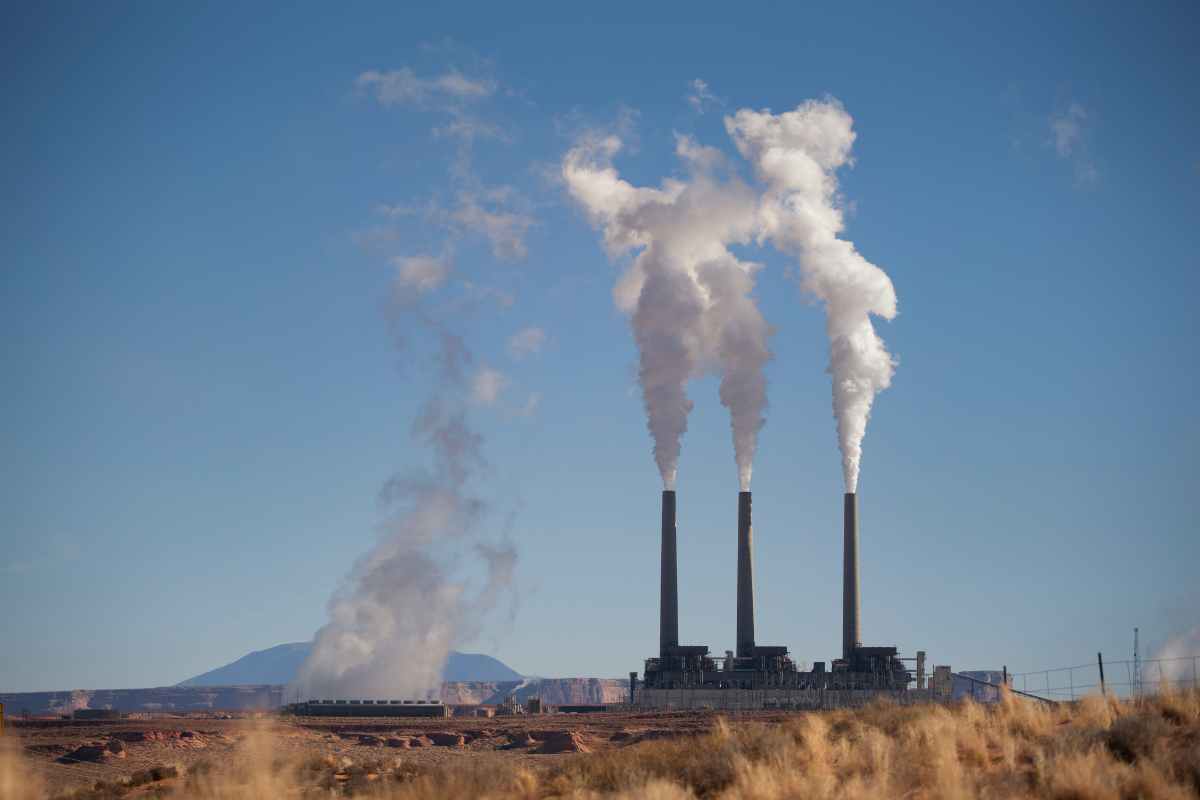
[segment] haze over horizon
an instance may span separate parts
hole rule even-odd
[[[1192,4],[949,7],[616,4],[507,9],[487,4],[322,6],[214,3],[203,7],[81,4],[0,9],[0,375],[0,636],[0,692],[141,687],[182,680],[281,643],[317,641],[306,681],[429,691],[451,650],[490,654],[523,675],[612,678],[640,669],[657,645],[659,495],[665,483],[677,490],[681,643],[733,647],[737,491],[754,481],[757,638],[811,664],[840,653],[842,492],[860,494],[863,639],[961,669],[1031,670],[1130,658],[1135,625],[1149,654],[1200,654],[1200,152],[1200,11]]]

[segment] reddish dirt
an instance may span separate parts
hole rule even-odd
[[[674,712],[648,714],[554,714],[484,718],[331,720],[326,718],[202,719],[132,719],[116,721],[50,720],[5,720],[2,747],[14,767],[20,767],[52,795],[156,766],[177,766],[186,770],[206,760],[219,768],[253,762],[288,762],[328,755],[341,762],[383,758],[430,766],[454,759],[481,757],[517,759],[530,769],[543,769],[572,754],[633,746],[642,741],[667,736],[691,735],[709,730],[724,712]],[[774,722],[790,715],[783,712],[742,713],[742,721]],[[95,756],[70,761],[81,748]]]

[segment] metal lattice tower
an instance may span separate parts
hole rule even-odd
[[[1141,682],[1142,680],[1141,671],[1139,633],[1140,629],[1135,627],[1134,631],[1135,635],[1134,641],[1133,670],[1131,693],[1141,696]]]

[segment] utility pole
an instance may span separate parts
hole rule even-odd
[[[1134,631],[1135,635],[1134,642],[1133,667],[1133,673],[1131,691],[1134,695],[1140,697],[1142,689],[1141,683],[1142,679],[1141,674],[1140,648],[1139,637],[1139,628],[1135,627]]]

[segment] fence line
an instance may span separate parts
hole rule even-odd
[[[1146,660],[1141,662],[1142,681],[1133,681],[1132,661],[1110,661],[1105,664],[1109,676],[1113,676],[1124,665],[1126,681],[1114,680],[1107,676],[1101,683],[1098,663],[1094,662],[1075,666],[1010,674],[1014,687],[1026,693],[1052,700],[1074,700],[1090,691],[1102,690],[1123,698],[1156,694],[1164,680],[1172,688],[1200,687],[1200,656],[1185,656],[1175,658]]]
[[[972,685],[972,699],[976,698],[974,686],[979,685],[986,687],[990,687],[997,690],[996,694],[992,696],[994,700],[999,698],[999,691],[1004,684],[996,684],[960,673],[951,672],[951,677],[970,682]],[[1049,700],[1038,695],[1024,692],[1011,687],[1007,687],[1012,694],[1025,697],[1047,703],[1052,706],[1056,705],[1058,701]],[[985,698],[985,703],[990,701]]]

